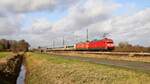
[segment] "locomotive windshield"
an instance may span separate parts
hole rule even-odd
[[[111,42],[106,42],[109,43],[113,43],[113,41],[109,41]]]

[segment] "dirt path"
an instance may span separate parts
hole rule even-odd
[[[150,63],[142,62],[131,61],[119,60],[112,60],[108,59],[94,58],[85,57],[73,56],[58,55],[56,56],[61,57],[67,59],[77,59],[77,60],[89,62],[94,63],[100,64],[111,65],[120,67],[132,69],[137,70],[139,70],[150,73]]]

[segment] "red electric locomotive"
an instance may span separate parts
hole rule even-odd
[[[76,50],[113,50],[114,48],[114,44],[112,39],[105,38],[101,40],[87,42],[83,42],[75,44],[75,46],[74,46]]]

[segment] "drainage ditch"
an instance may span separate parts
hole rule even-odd
[[[23,64],[23,55],[18,55],[20,54],[12,56],[11,57],[5,60],[0,60],[0,83],[3,84],[24,84],[25,75],[26,69],[25,71],[25,66]]]
[[[25,81],[26,69],[24,64],[22,64],[21,67],[19,75],[17,79],[17,83],[15,84],[25,84],[24,81]]]

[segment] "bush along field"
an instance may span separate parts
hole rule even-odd
[[[150,84],[150,74],[142,72],[126,69],[111,66],[107,66],[98,64],[89,63],[87,62],[83,62],[76,60],[69,60],[57,57],[56,57],[53,55],[44,54],[34,53],[27,53],[26,56],[26,66],[27,70],[26,79],[26,84]]]

